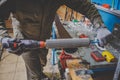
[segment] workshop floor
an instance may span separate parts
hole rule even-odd
[[[24,62],[21,56],[19,57],[13,54],[10,54],[6,52],[4,52],[2,57],[2,61],[0,63],[0,80],[27,80],[26,77],[26,72]]]
[[[5,52],[4,52],[2,57],[2,61],[0,61],[0,80],[27,80],[26,74],[26,70],[25,67],[24,62],[21,56],[16,56],[16,55]],[[49,72],[47,73],[52,72],[52,68],[53,69],[56,69],[53,71],[58,72],[58,70],[57,66],[54,66],[54,68],[52,66],[50,63],[50,55],[48,55],[48,62],[44,70],[44,72]]]

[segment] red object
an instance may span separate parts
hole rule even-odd
[[[40,48],[44,48],[45,46],[45,42],[44,41],[40,41]]]
[[[96,61],[98,62],[103,61],[106,59],[97,51],[95,51],[91,53],[91,57]]]
[[[104,8],[108,8],[109,10],[110,6],[109,4],[104,4],[102,5]]]
[[[17,43],[14,42],[13,45],[14,48],[17,48]]]
[[[66,61],[67,59],[71,59],[74,58],[70,55],[64,53],[66,52],[62,51],[59,57],[60,57],[60,62],[62,66],[63,69],[67,68]]]
[[[78,37],[81,38],[87,38],[89,37],[84,34],[82,34]]]

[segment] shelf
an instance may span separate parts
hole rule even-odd
[[[120,10],[113,10],[105,8],[101,6],[95,4],[95,7],[100,10],[102,10],[109,13],[114,15],[120,18]]]

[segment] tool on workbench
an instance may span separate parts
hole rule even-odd
[[[84,75],[89,74],[93,74],[93,71],[91,70],[79,70],[75,71],[76,73],[76,75]]]
[[[91,54],[91,56],[94,60],[98,62],[106,60],[105,59],[101,54],[101,53],[97,51],[93,51]]]
[[[73,59],[73,57],[71,55],[67,54],[66,55],[64,51],[62,51],[59,57],[60,58],[60,62],[63,69],[67,68],[66,61],[68,59]]]
[[[102,52],[102,56],[105,57],[105,58],[107,62],[111,62],[115,59],[114,55],[110,52],[106,50]]]
[[[72,80],[93,80],[91,76],[90,75],[94,73],[92,71],[87,69],[88,68],[70,68],[69,70]]]
[[[98,49],[102,51],[106,50],[107,49],[103,46],[100,46],[99,43],[99,41],[96,37],[93,41],[95,45]]]
[[[80,34],[79,38],[88,38],[88,36],[84,34]]]

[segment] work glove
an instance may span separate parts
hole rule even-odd
[[[112,34],[111,33],[107,28],[102,28],[102,27],[98,29],[97,30],[97,34],[96,38],[98,39],[99,43],[98,42],[99,46],[103,47],[101,46],[104,46],[107,42],[106,37]]]
[[[23,52],[23,48],[21,43],[20,45],[20,40],[19,39],[15,39],[7,37],[3,38],[1,40],[2,47],[6,49],[9,53],[12,53],[17,55],[21,55]],[[13,44],[16,43],[18,44]]]
[[[33,49],[31,50],[35,49],[40,48],[40,42],[35,40],[21,40],[20,43],[22,46],[22,48],[23,46],[25,50],[30,50]]]

